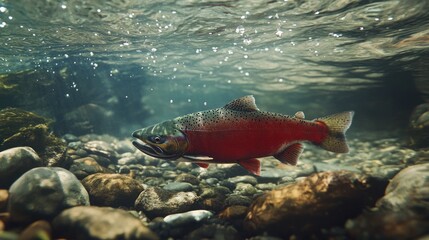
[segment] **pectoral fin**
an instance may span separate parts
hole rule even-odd
[[[214,159],[210,157],[206,156],[195,156],[186,155],[182,156],[182,158],[193,161],[205,161],[203,162],[207,161],[210,162],[208,161],[213,161]]]
[[[215,160],[213,158],[206,156],[195,156],[185,155],[181,157],[186,160],[184,161],[188,161],[194,163],[203,168],[207,168],[209,167],[209,162],[211,161]],[[208,162],[207,164],[204,162]]]
[[[202,168],[208,168],[209,166],[209,164],[203,163],[194,163],[196,164]]]
[[[274,157],[279,160],[283,163],[286,163],[294,166],[295,165],[296,165],[300,155],[302,153],[303,149],[303,145],[300,143],[296,143],[289,146],[283,151],[276,155]]]
[[[257,159],[245,159],[247,160],[242,160],[238,162],[241,166],[250,172],[258,176],[260,175],[260,169],[261,171],[260,165],[260,161]]]

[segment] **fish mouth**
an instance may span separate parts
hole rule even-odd
[[[144,153],[150,156],[157,158],[171,160],[179,159],[180,155],[174,154],[166,154],[164,150],[158,146],[146,144],[146,143],[139,139],[135,139],[137,140],[132,141],[132,144],[138,149]]]

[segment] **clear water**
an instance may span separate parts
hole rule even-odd
[[[262,160],[261,176],[257,181],[266,185],[253,188],[255,193],[245,194],[235,189],[231,195],[248,195],[249,201],[272,188],[292,183],[315,172],[341,169],[370,175],[387,182],[406,166],[428,162],[428,149],[412,149],[405,142],[411,115],[416,106],[429,100],[429,0],[168,0],[160,1],[138,0],[0,0],[0,111],[11,106],[33,112],[53,120],[52,132],[67,141],[68,149],[47,147],[38,153],[45,161],[62,166],[73,162],[75,175],[100,171],[98,163],[120,173],[129,175],[149,186],[163,187],[183,171],[198,176],[202,184],[193,187],[197,193],[213,184],[218,185],[230,176],[251,175],[238,165],[213,165],[207,170],[191,165],[183,165],[145,157],[131,143],[131,134],[134,130],[188,113],[220,107],[233,99],[252,94],[260,110],[292,115],[298,111],[304,111],[307,120],[346,110],[355,110],[355,118],[347,133],[350,150],[349,154],[336,154],[307,144],[297,166],[286,166],[271,157]],[[410,209],[401,210],[396,220],[387,215],[367,220],[368,229],[358,228],[350,230],[334,228],[322,234],[327,239],[348,239],[351,232],[358,231],[357,238],[372,236],[366,231],[374,226],[373,236],[410,239],[427,229],[427,197],[413,197],[426,194],[422,178],[417,181],[408,181],[411,191],[398,191],[399,202],[410,201]],[[6,125],[23,133],[8,143],[21,146],[24,139],[35,145],[40,145],[34,135],[24,135],[32,129],[37,134],[45,128],[21,128],[19,124]],[[422,109],[419,122],[427,131],[429,124],[428,107]],[[429,146],[427,132],[417,132],[422,147]],[[307,230],[319,217],[310,216],[305,224],[303,235],[310,234]],[[173,232],[158,229],[156,233],[167,240]],[[414,210],[423,216],[421,222],[409,216]],[[361,212],[369,213],[372,206],[369,202]],[[4,225],[4,213],[0,221],[0,239]],[[216,172],[228,172],[223,180]],[[86,163],[87,154],[96,159]],[[3,139],[0,129],[0,148]]]
[[[187,113],[221,106],[230,100],[248,94],[254,94],[260,109],[288,114],[302,109],[310,119],[342,110],[356,110],[356,117],[350,134],[380,130],[391,134],[393,130],[405,130],[409,116],[414,106],[425,98],[428,91],[427,76],[429,40],[429,1],[411,0],[381,1],[336,0],[232,1],[201,1],[183,0],[179,1],[97,0],[82,1],[20,0],[0,0],[0,73],[4,75],[28,71],[37,72],[35,79],[25,79],[23,83],[54,77],[63,84],[52,84],[41,92],[41,96],[57,93],[51,99],[55,108],[41,108],[31,109],[31,105],[22,107],[41,112],[61,121],[61,115],[83,104],[96,103],[116,115],[115,128],[125,136],[137,128]]]

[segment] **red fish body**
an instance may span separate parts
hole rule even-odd
[[[353,112],[346,112],[310,121],[304,120],[302,116],[298,115],[292,117],[280,114],[260,111],[256,106],[253,96],[248,96],[235,100],[221,108],[190,114],[146,128],[134,132],[133,136],[144,142],[134,142],[135,147],[152,156],[168,159],[184,159],[198,164],[206,168],[208,163],[238,163],[255,174],[259,174],[260,168],[259,162],[256,158],[272,156],[285,163],[295,165],[303,148],[301,142],[310,142],[327,150],[335,152],[347,152],[348,148],[344,134],[351,124]],[[157,139],[161,141],[152,141]]]
[[[285,116],[267,114],[267,116],[257,116],[264,119],[260,121],[253,118],[246,118],[226,123],[220,123],[208,124],[201,129],[193,130],[184,130],[190,144],[186,154],[193,155],[209,156],[220,162],[236,162],[240,160],[276,155],[286,149],[286,147],[295,142],[308,141],[316,143],[320,143],[328,133],[326,125],[316,122],[310,122]]]

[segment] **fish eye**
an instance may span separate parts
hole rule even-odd
[[[165,142],[165,137],[158,135],[153,136],[149,137],[149,140],[154,143],[156,144],[160,144],[164,142]]]

